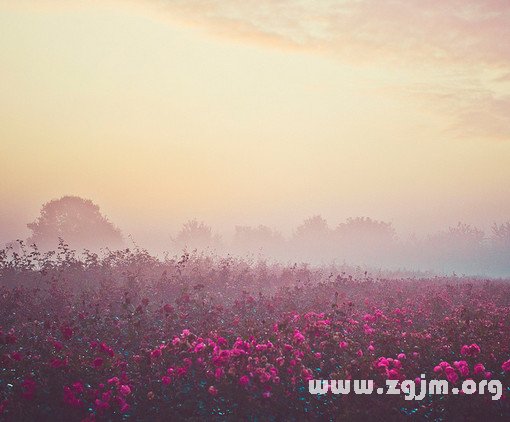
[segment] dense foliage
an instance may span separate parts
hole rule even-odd
[[[110,252],[101,257],[89,252],[79,258],[63,244],[56,253],[43,255],[34,249],[17,254],[4,249],[0,255],[0,420],[204,420],[303,420],[347,418],[351,420],[369,420],[414,418],[467,420],[500,419],[510,416],[510,285],[507,281],[449,278],[385,278],[340,268],[312,268],[305,265],[281,265],[191,254],[176,258],[156,259],[143,250]],[[427,395],[422,401],[405,401],[403,395],[338,396],[330,394],[314,396],[308,392],[308,379],[372,379],[381,386],[385,379],[415,379],[423,373],[429,379],[446,379],[458,387],[463,379],[500,379],[505,390],[501,399],[493,402],[489,395]]]

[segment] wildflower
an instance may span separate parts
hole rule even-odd
[[[151,357],[155,359],[160,357],[162,354],[162,353],[161,349],[158,348],[151,351]]]
[[[484,372],[485,370],[485,368],[483,364],[479,363],[474,366],[474,374],[479,374]]]
[[[305,339],[304,335],[298,330],[295,330],[294,335],[294,341],[297,343],[302,343]]]
[[[455,363],[454,361],[454,366],[458,369],[462,376],[466,376],[469,375],[469,367],[466,361],[456,361]]]
[[[244,375],[239,380],[239,384],[244,387],[248,385],[250,381],[248,376]]]
[[[199,343],[195,346],[194,351],[196,353],[198,353],[206,347],[204,343],[202,342],[200,343]]]
[[[125,396],[129,396],[127,395],[131,394],[131,388],[127,385],[121,385],[119,390],[122,395]]]
[[[474,343],[470,345],[463,345],[460,352],[461,354],[462,355],[473,356],[473,357],[478,355],[479,354],[481,350],[479,346],[476,344]]]
[[[450,366],[449,366],[444,369],[446,376],[449,382],[454,383],[456,383],[457,382],[459,378],[454,368]]]
[[[72,386],[75,391],[76,392],[80,394],[81,393],[83,393],[84,389],[83,384],[80,382],[78,381],[74,383],[73,382]]]

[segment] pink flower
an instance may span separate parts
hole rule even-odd
[[[347,347],[348,346],[347,342],[343,341],[342,340],[339,344],[339,347],[342,349]]]
[[[120,409],[121,413],[127,413],[129,411],[130,407],[130,406],[127,402],[123,401],[120,404]]]
[[[75,391],[80,394],[81,393],[83,393],[84,389],[83,384],[80,382],[78,381],[74,383],[73,382],[72,386]]]
[[[108,380],[108,384],[113,384],[118,385],[119,383],[120,382],[118,377],[113,377],[109,379]]]
[[[460,352],[462,354],[460,355],[476,356],[480,353],[481,349],[480,348],[477,344],[474,343],[470,345],[463,345]]]
[[[385,368],[389,366],[389,364],[388,360],[384,357],[380,357],[377,362],[376,365],[378,368],[384,367]]]
[[[304,381],[308,381],[312,379],[313,379],[313,375],[311,370],[306,368],[302,370],[302,374],[301,374]]]
[[[195,346],[194,351],[196,353],[198,353],[206,347],[204,343],[202,342],[200,343],[199,343]]]
[[[218,394],[218,390],[213,386],[210,386],[208,389],[209,394],[213,395],[211,396],[216,396]]]
[[[151,357],[155,359],[160,357],[162,354],[162,353],[161,349],[157,348],[158,349],[154,349],[151,353]]]
[[[469,367],[466,361],[457,361],[459,362],[454,362],[454,366],[459,370],[462,376],[466,376],[469,375]]]
[[[125,396],[129,396],[127,395],[131,394],[131,388],[127,385],[121,385],[119,390],[122,395]]]
[[[239,384],[244,387],[248,385],[250,381],[248,376],[244,375],[239,380]]]
[[[438,365],[434,367],[434,371],[435,373],[439,373],[442,372],[443,368],[440,366]]]
[[[94,367],[98,368],[99,367],[103,365],[103,359],[100,357],[96,357],[98,358],[94,359],[93,363]]]
[[[305,339],[304,335],[298,330],[295,330],[294,335],[294,341],[297,343],[302,343]]]
[[[402,360],[406,359],[406,355],[403,353],[399,353],[401,354],[398,354],[397,358],[400,360]]]
[[[480,347],[476,344],[474,343],[469,346],[470,351],[470,355],[473,356],[474,356],[478,355],[481,351]]]
[[[375,330],[368,325],[369,324],[364,324],[364,333],[368,335],[372,334],[374,331]]]
[[[502,364],[501,368],[502,366],[503,371],[508,372],[510,372],[510,359],[506,361]]]
[[[168,376],[166,375],[162,377],[162,383],[165,385],[169,385],[171,382],[171,378]]]
[[[396,369],[392,369],[388,371],[388,378],[392,380],[400,379],[399,378],[399,374],[397,370]]]
[[[101,410],[105,410],[109,408],[110,406],[108,402],[107,401],[103,401],[99,399],[96,399],[94,403],[96,408],[96,409]]]
[[[363,352],[360,348],[357,352],[357,356],[360,357],[364,356],[363,355]]]
[[[459,377],[458,376],[455,370],[455,369],[450,366],[445,368],[446,378],[447,376],[448,381],[452,383],[456,383],[457,382]]]
[[[474,374],[479,374],[484,372],[485,370],[485,368],[483,364],[479,363],[474,366]]]
[[[20,361],[22,360],[22,356],[21,353],[17,352],[13,352],[15,353],[12,353],[11,358],[16,361]]]
[[[81,406],[82,402],[78,399],[76,397],[70,388],[66,386],[65,388],[64,386],[64,402],[69,405],[74,407],[78,407]]]

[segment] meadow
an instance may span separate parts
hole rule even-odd
[[[157,258],[142,250],[107,251],[101,255],[88,252],[80,256],[63,244],[56,252],[44,254],[34,249],[0,251],[0,420],[14,421],[35,420],[91,421],[96,420],[335,420],[345,418],[349,420],[503,420],[510,415],[510,283],[506,280],[454,277],[425,277],[382,273],[374,275],[359,269],[271,263],[267,261],[186,253],[175,257]],[[501,380],[504,388],[502,399],[492,401],[489,395],[428,395],[421,401],[406,401],[403,395],[311,395],[308,391],[309,379],[373,379],[378,387],[387,380],[415,380],[423,373],[428,380],[445,379],[453,386],[460,386],[463,380]]]

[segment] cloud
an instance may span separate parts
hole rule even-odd
[[[433,102],[432,106],[449,114],[454,122],[451,129],[463,136],[510,140],[510,88],[507,83],[510,79],[510,2],[505,0],[318,0],[168,0],[141,0],[145,4],[158,4],[158,10],[172,19],[222,37],[272,48],[326,54],[352,66],[384,66],[406,72],[410,80],[422,77],[435,79],[418,87],[410,82],[402,81],[399,86],[391,86],[394,92],[403,91]]]
[[[452,130],[470,136],[510,140],[508,112],[510,92],[510,0],[177,0],[122,0],[120,4],[135,4],[161,18],[202,30],[210,34],[238,42],[287,51],[297,51],[332,56],[346,65],[377,69],[385,67],[377,84],[386,86],[395,95],[412,95],[436,109],[451,116],[453,123]],[[46,0],[45,3],[66,7],[70,3]],[[421,78],[424,83],[416,84]]]
[[[510,3],[506,0],[346,0],[323,0],[319,1],[287,0],[165,0],[157,2],[160,11],[166,11],[170,17],[200,26],[213,33],[281,47],[298,48],[306,50],[326,50],[348,60],[383,58],[399,61],[421,61],[453,62],[507,66],[510,62]],[[152,0],[142,0],[151,3],[156,3]]]

